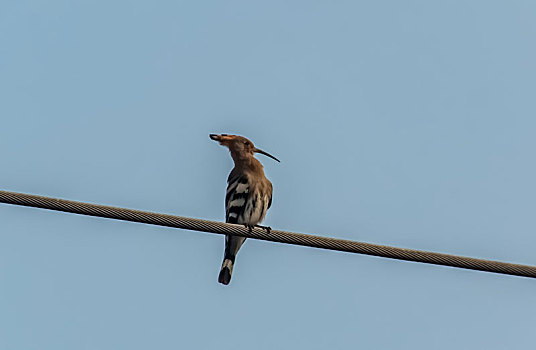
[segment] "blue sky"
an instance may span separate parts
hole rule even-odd
[[[274,228],[425,250],[536,265],[535,181],[536,4],[532,1],[331,1],[204,1],[21,1],[5,1],[0,7],[0,113],[2,120],[0,188],[8,190],[214,220],[224,220],[225,179],[233,165],[227,151],[208,138],[209,133],[223,132],[244,135],[283,162],[259,156],[274,187],[274,200],[265,222]],[[216,282],[224,247],[222,236],[4,205],[0,205],[0,349],[215,349],[346,349],[357,346],[369,349],[531,349],[536,313],[535,280],[249,240],[239,254],[231,284],[227,288]]]

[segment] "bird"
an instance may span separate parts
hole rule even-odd
[[[272,184],[265,176],[262,164],[254,157],[254,153],[260,153],[280,162],[277,158],[266,152],[255,147],[252,142],[243,136],[223,134],[209,134],[210,139],[218,142],[229,149],[234,165],[227,179],[227,188],[225,200],[226,223],[243,224],[251,231],[255,226],[265,229],[270,233],[270,227],[260,225],[272,203],[272,194],[273,188]],[[217,282],[227,286],[230,282],[236,256],[240,248],[246,239],[245,237],[226,235],[224,256]]]

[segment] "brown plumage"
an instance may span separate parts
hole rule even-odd
[[[225,202],[226,212],[226,222],[230,223],[243,224],[250,228],[257,226],[263,227],[269,231],[269,227],[257,225],[263,220],[272,201],[272,183],[265,177],[262,164],[254,157],[254,153],[260,153],[270,157],[279,162],[277,158],[255,147],[252,142],[242,136],[222,134],[221,135],[211,134],[210,138],[229,148],[233,160],[235,165],[228,177],[228,184]],[[227,285],[230,281],[236,255],[246,238],[226,235],[224,258],[218,280],[222,284]]]

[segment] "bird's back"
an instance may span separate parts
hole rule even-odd
[[[250,172],[235,168],[229,174],[226,198],[226,222],[231,223],[244,224],[253,226],[260,223],[264,218],[268,209],[271,205],[272,193],[272,185],[268,179],[262,174],[256,176]]]

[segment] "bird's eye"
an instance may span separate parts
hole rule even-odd
[[[250,144],[250,142],[246,141],[244,141],[244,145],[249,146]]]

